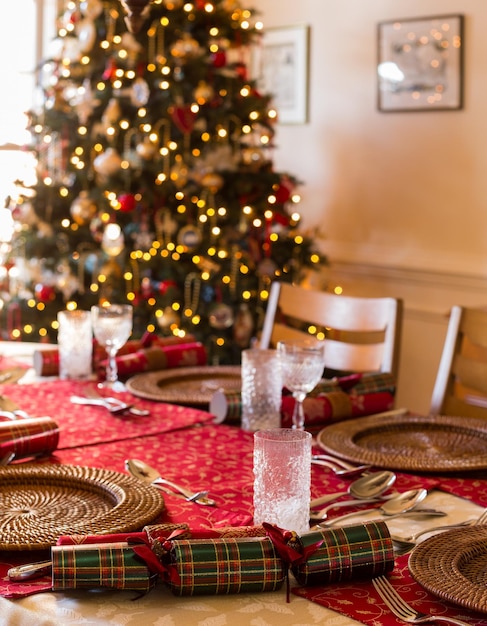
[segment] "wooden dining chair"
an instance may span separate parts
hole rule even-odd
[[[430,411],[431,415],[443,415],[477,417],[487,417],[487,311],[481,309],[453,306],[451,310],[446,336],[431,400]]]
[[[259,345],[262,348],[274,347],[279,340],[301,338],[309,335],[308,328],[314,326],[324,331],[326,340],[325,355],[326,369],[335,372],[388,372],[397,377],[398,369],[403,305],[400,299],[389,297],[364,297],[344,296],[322,291],[313,290],[283,282],[273,282],[271,287]]]

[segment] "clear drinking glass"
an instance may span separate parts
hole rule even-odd
[[[296,402],[294,408],[292,421],[294,429],[303,430],[305,420],[303,408],[303,402],[307,394],[315,387],[322,377],[325,364],[325,342],[311,339],[282,341],[278,342],[277,349],[280,356],[283,386],[290,390]]]
[[[90,378],[92,373],[92,359],[93,337],[91,316],[89,311],[77,310],[69,311],[58,311],[57,318],[59,324],[57,341],[59,357],[59,375],[61,379],[76,379],[80,380]]]
[[[96,340],[106,348],[108,358],[106,369],[106,381],[99,386],[114,390],[124,390],[124,385],[118,379],[118,374],[116,362],[116,355],[119,349],[126,343],[132,332],[133,318],[133,309],[131,305],[112,304],[105,306],[93,306],[91,310],[93,330]]]
[[[242,418],[241,425],[243,430],[250,431],[280,427],[281,421],[282,379],[280,371],[280,361],[276,350],[255,348],[242,350],[242,365],[241,369],[242,379],[242,390],[241,394],[242,408]]]
[[[264,522],[275,524],[281,528],[302,534],[309,531],[310,486],[311,482],[311,453],[312,435],[306,431],[281,428],[257,431],[254,435],[254,524],[258,525]]]

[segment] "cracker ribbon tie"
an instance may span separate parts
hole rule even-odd
[[[307,561],[307,559],[321,547],[323,540],[317,542],[308,546],[300,546],[296,532],[279,528],[278,526],[263,522],[262,525],[266,532],[266,534],[272,542],[277,552],[286,565],[286,602],[290,603],[290,593],[289,570],[291,567]],[[299,550],[295,547],[299,545]]]

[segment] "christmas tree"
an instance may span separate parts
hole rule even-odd
[[[164,335],[192,335],[206,344],[211,363],[236,363],[261,325],[271,280],[301,281],[304,273],[324,262],[309,237],[299,233],[297,179],[291,174],[274,171],[272,157],[277,116],[270,95],[261,93],[251,75],[252,53],[263,31],[254,11],[242,7],[238,0],[139,0],[133,4],[148,5],[127,21],[129,0],[69,0],[61,13],[51,55],[38,71],[43,95],[41,106],[29,112],[28,125],[37,162],[36,184],[28,187],[18,180],[19,196],[6,201],[15,221],[15,232],[7,262],[9,281],[2,288],[2,326],[4,338],[34,341],[56,341],[56,315],[60,309],[87,308],[106,300],[134,305],[134,337],[148,330]]]

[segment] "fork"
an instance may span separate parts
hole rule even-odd
[[[478,526],[487,523],[487,510],[486,508],[477,519],[471,519],[461,522],[448,525],[432,527],[433,528],[424,529],[417,533],[404,538],[392,535],[391,535],[394,545],[394,551],[396,556],[402,556],[409,553],[417,545],[417,541],[421,536],[435,531],[439,531],[470,526]]]
[[[385,576],[381,576],[371,580],[376,590],[386,605],[396,617],[408,623],[417,624],[440,621],[445,622],[459,626],[470,626],[468,623],[457,619],[444,616],[422,613],[414,609],[399,595]]]

